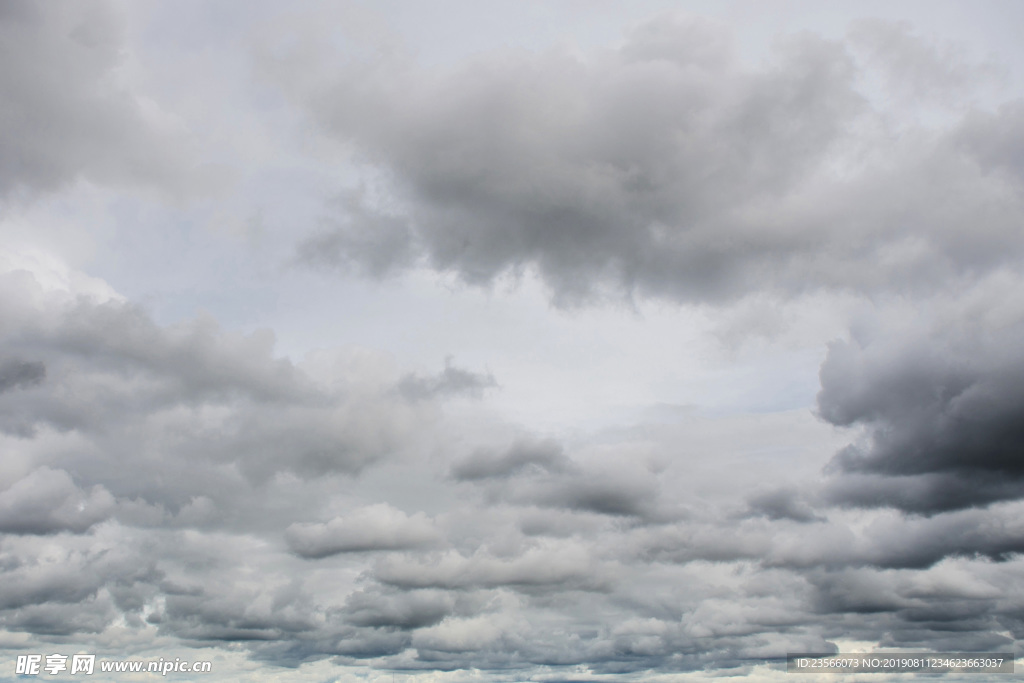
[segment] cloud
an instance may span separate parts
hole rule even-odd
[[[316,381],[288,360],[273,357],[274,336],[265,330],[246,335],[227,332],[209,317],[169,326],[156,325],[144,311],[120,300],[97,303],[82,299],[42,299],[39,307],[22,303],[34,297],[35,280],[5,275],[15,291],[25,291],[27,299],[11,298],[0,305],[10,324],[0,336],[0,346],[14,358],[30,351],[41,360],[29,365],[4,364],[4,376],[21,388],[0,393],[0,431],[26,437],[47,430],[81,435],[97,448],[83,450],[79,457],[95,457],[93,475],[101,480],[126,482],[119,459],[129,454],[141,468],[133,478],[139,487],[170,457],[181,463],[235,462],[246,476],[262,481],[285,469],[305,477],[358,470],[396,450],[413,429],[430,421],[431,405],[411,406],[390,394],[395,379],[386,373],[368,376],[369,381],[341,375],[334,384]],[[29,377],[40,377],[45,365],[46,383],[29,381]]]
[[[541,484],[532,496],[526,498],[545,506],[568,509],[605,515],[647,517],[656,515],[658,488],[652,477],[638,476],[626,470],[611,472],[596,472],[567,477],[563,480],[549,485]]]
[[[607,569],[602,571],[586,548],[578,544],[556,544],[548,543],[535,546],[516,556],[508,559],[492,556],[482,551],[466,557],[453,551],[448,551],[433,558],[411,559],[392,558],[381,560],[374,569],[373,575],[379,581],[387,585],[405,588],[442,588],[507,587],[528,591],[535,588],[560,585],[585,590],[599,590],[606,585],[610,576]]]
[[[340,265],[350,266],[369,275],[380,277],[407,266],[413,262],[415,256],[412,247],[407,219],[402,216],[384,212],[373,206],[365,190],[343,192],[336,202],[337,208],[336,214],[324,219],[324,226],[320,233],[308,238],[299,245],[296,259],[299,263],[314,267],[336,267]]]
[[[930,514],[1024,497],[1024,432],[1019,418],[1024,408],[1024,362],[1019,355],[1024,332],[1019,316],[1000,322],[971,319],[969,301],[950,304],[954,310],[915,329],[888,327],[886,332],[833,343],[821,370],[821,390],[817,400],[821,417],[838,426],[862,428],[863,437],[835,455],[830,468],[839,475],[830,485],[829,494],[835,503],[866,506],[893,506],[907,511]],[[989,305],[979,309],[988,318],[1000,314]]]
[[[518,505],[531,505],[581,513],[635,518],[650,521],[662,521],[678,516],[678,511],[665,506],[659,498],[659,483],[655,474],[645,467],[615,459],[610,462],[577,462],[567,456],[559,443],[553,440],[538,441],[520,440],[504,451],[480,450],[452,465],[449,476],[456,481],[474,483],[480,487],[488,503],[502,501]],[[533,523],[533,528],[542,528],[550,525]]]
[[[904,122],[904,111],[874,108],[860,89],[881,63],[930,92],[972,80],[976,65],[967,57],[936,48],[898,26],[866,21],[853,31],[853,43],[825,41],[806,34],[783,41],[771,60],[752,70],[736,59],[728,29],[714,22],[668,14],[635,28],[618,48],[578,53],[507,51],[476,56],[450,69],[421,70],[391,53],[332,65],[296,54],[261,52],[262,72],[293,97],[322,128],[354,150],[383,179],[374,192],[360,191],[336,220],[342,225],[312,237],[299,248],[308,262],[359,266],[376,274],[421,264],[483,286],[508,273],[536,270],[558,303],[573,303],[613,293],[660,297],[686,302],[717,302],[768,290],[791,296],[821,287],[868,291],[918,291],[1015,261],[1022,255],[1020,175],[993,177],[988,145],[975,144],[995,134],[1019,139],[1022,119],[1014,105],[987,114],[954,106],[952,120],[933,133],[908,118],[906,132],[895,132],[889,121]],[[857,50],[876,56],[858,62]]]
[[[345,612],[346,622],[362,627],[395,627],[400,629],[409,630],[435,625],[454,612],[460,600],[450,593],[436,590],[390,591],[377,589],[354,592],[346,599]]]
[[[823,521],[806,501],[802,500],[799,494],[786,488],[752,495],[748,500],[751,512],[758,515],[762,515],[771,520],[788,519],[799,522],[808,522]]]
[[[39,362],[27,362],[12,359],[0,362],[0,393],[23,387],[33,386],[42,382],[46,375],[46,369],[44,364]]]
[[[110,3],[97,0],[79,3],[58,3],[41,5],[23,0],[10,0],[0,13],[0,114],[5,122],[0,138],[0,197],[20,190],[51,191],[82,177],[99,183],[145,184],[173,192],[189,183],[186,174],[192,164],[182,133],[166,122],[167,118],[152,101],[131,90],[123,81],[124,19]]]
[[[865,22],[840,41],[791,36],[760,66],[743,63],[727,29],[712,22],[669,14],[643,24],[610,49],[478,52],[454,65],[416,66],[395,51],[336,61],[315,56],[325,46],[285,35],[307,19],[333,41],[363,10],[329,22],[319,8],[274,17],[268,32],[286,39],[257,65],[303,107],[298,113],[242,78],[218,105],[231,114],[243,89],[252,112],[237,111],[257,176],[319,188],[365,170],[298,250],[299,261],[382,277],[425,266],[479,286],[527,271],[539,273],[559,304],[612,294],[711,303],[742,297],[727,362],[747,363],[752,329],[768,347],[836,326],[784,301],[822,287],[845,290],[842,301],[823,291],[817,301],[866,311],[821,366],[820,422],[795,412],[709,418],[663,410],[648,424],[629,424],[646,410],[634,401],[673,403],[689,366],[666,365],[648,388],[625,388],[621,413],[596,417],[598,428],[557,419],[545,434],[503,421],[494,403],[446,406],[448,398],[489,398],[496,378],[446,362],[436,373],[413,373],[385,352],[347,347],[312,352],[301,361],[281,356],[271,331],[235,332],[208,314],[169,325],[101,282],[29,252],[0,259],[0,583],[0,637],[27,652],[49,643],[95,652],[143,652],[155,644],[202,648],[328,680],[343,666],[369,679],[388,670],[443,679],[615,679],[673,675],[777,677],[783,652],[832,650],[849,641],[919,649],[1008,648],[1024,636],[1024,474],[1019,462],[1024,299],[1020,280],[1023,111],[1015,102],[983,109],[972,103],[972,79],[987,70],[898,26]],[[99,4],[39,6],[7,3],[0,25],[26,59],[0,67],[1,110],[16,122],[0,136],[0,196],[47,192],[74,182],[176,186],[187,147],[131,82],[185,72],[133,59],[181,57],[161,18],[215,33],[233,74],[245,61],[235,50],[257,38],[220,11],[130,9]],[[738,393],[733,381],[787,382],[788,366],[761,376],[763,355],[751,365],[710,372],[683,393]],[[104,221],[151,215],[146,199],[106,189],[94,198]],[[723,309],[702,305],[695,328],[666,326],[665,347],[689,354],[692,330],[713,328]],[[71,214],[88,231],[93,215],[69,192],[38,215]],[[567,318],[580,342],[622,318]],[[922,101],[887,109],[874,76]],[[533,348],[515,338],[493,362],[516,369]],[[305,156],[308,133],[297,114],[312,116],[334,142],[315,137],[317,159]],[[225,84],[157,84],[196,100]],[[544,312],[519,299],[497,302],[525,322]],[[305,226],[309,212],[285,193],[277,210]],[[445,331],[458,353],[478,342],[458,325]],[[250,257],[210,239],[211,259]],[[615,363],[632,347],[617,332],[607,349]],[[198,214],[182,210],[172,223],[187,231]],[[300,329],[287,329],[289,345],[310,343]],[[288,270],[299,288],[325,284]],[[820,469],[844,434],[851,444]],[[151,291],[125,271],[132,291]]]
[[[35,471],[0,493],[0,532],[11,533],[45,534],[63,531],[82,532],[113,514],[114,500],[110,493],[100,486],[94,486],[88,493],[79,489],[66,471],[43,467]]]
[[[496,478],[504,478],[537,469],[549,472],[561,472],[571,468],[571,461],[564,455],[561,445],[553,440],[538,442],[518,442],[503,453],[497,454],[487,451],[478,451],[469,457],[455,463],[451,469],[451,476],[458,481],[475,481]]]
[[[442,398],[463,395],[478,397],[487,389],[497,387],[497,382],[491,374],[474,373],[454,366],[451,358],[446,358],[444,370],[437,375],[424,377],[411,373],[403,376],[398,384],[398,392],[408,400],[414,401],[432,398]]]
[[[395,550],[419,548],[437,545],[442,538],[430,519],[420,512],[410,516],[386,504],[380,503],[356,510],[345,516],[335,518],[325,523],[303,524],[294,524],[288,527],[285,535],[289,546],[296,554],[306,558],[321,558],[342,553],[381,550]]]
[[[910,22],[896,22],[877,19],[863,19],[853,23],[848,33],[851,44],[882,77],[887,96],[899,99],[904,106],[939,100],[944,106],[970,106],[973,95],[983,86],[996,84],[1004,75],[999,66],[991,61],[974,61],[967,52],[964,45],[948,42],[942,44],[927,40],[915,32]]]

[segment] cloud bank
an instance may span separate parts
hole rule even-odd
[[[440,680],[630,680],[658,676],[777,678],[785,654],[857,646],[943,651],[1010,651],[1022,637],[1024,519],[1024,285],[1021,278],[1024,162],[1024,108],[1004,67],[887,19],[852,21],[843,35],[793,31],[752,59],[739,26],[673,13],[648,17],[601,46],[491,47],[455,57],[414,55],[371,10],[311,5],[290,11],[255,2],[243,18],[221,8],[5,2],[0,11],[0,207],[40,234],[37,253],[0,239],[0,585],[0,646],[13,653],[75,650],[144,657],[161,647],[246,660],[222,680],[402,675]],[[612,389],[613,416],[530,424],[505,389],[535,382],[533,412],[546,411],[547,370],[572,379],[572,403],[588,404],[591,374],[626,379],[638,367],[657,379]],[[639,359],[644,322],[585,316],[631,299],[636,320],[661,305],[679,317],[662,342],[673,354]],[[205,140],[220,139],[243,180],[212,208],[203,200]],[[751,414],[752,395],[819,368],[820,391],[794,410],[776,395]],[[221,234],[216,211],[268,217],[243,235]],[[132,297],[46,253],[61,249],[132,291]],[[684,406],[698,383],[742,399]],[[693,337],[716,328],[732,339],[706,356]],[[59,244],[59,222],[70,222],[88,249]],[[282,330],[251,323],[273,308]],[[783,348],[800,361],[766,370]],[[832,318],[850,322],[826,347]],[[522,291],[538,281],[546,291],[534,302]],[[526,286],[496,294],[507,277]]]

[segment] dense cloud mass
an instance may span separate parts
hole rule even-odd
[[[300,252],[312,263],[351,263],[375,273],[420,262],[481,285],[504,273],[535,268],[559,302],[579,301],[609,289],[686,301],[719,301],[762,289],[793,293],[812,287],[915,290],[1021,259],[1021,168],[1016,150],[1024,136],[1024,119],[1018,102],[992,112],[970,112],[948,124],[934,130],[893,128],[891,112],[875,108],[860,86],[883,63],[893,91],[910,88],[967,94],[971,77],[984,78],[985,68],[931,53],[905,28],[872,21],[857,25],[848,44],[804,35],[784,39],[770,61],[753,69],[738,60],[727,27],[689,17],[668,15],[634,29],[620,47],[582,56],[566,52],[496,51],[447,70],[426,71],[395,58],[349,64],[324,74],[300,59],[271,61],[266,67],[326,130],[347,142],[391,180],[376,199],[366,191],[347,194],[337,227],[312,238]]]
[[[208,320],[161,327],[131,304],[44,289],[28,270],[5,275],[3,351],[12,385],[2,396],[5,442],[16,458],[6,466],[0,500],[4,583],[15,587],[0,606],[0,620],[8,633],[84,638],[102,648],[125,632],[149,633],[197,648],[242,643],[254,659],[294,667],[322,660],[406,670],[552,670],[583,665],[595,675],[657,670],[690,671],[712,666],[736,672],[792,651],[834,650],[833,638],[889,633],[881,644],[918,649],[944,643],[953,618],[974,648],[1005,648],[1021,627],[1014,581],[1024,546],[1019,502],[912,518],[887,510],[858,520],[804,490],[737,491],[731,501],[679,496],[692,472],[685,457],[666,465],[635,456],[628,444],[581,451],[553,439],[524,438],[452,448],[451,455],[429,456],[421,441],[438,432],[440,390],[409,394],[410,378],[366,352],[314,357],[301,366],[273,356],[269,336],[228,334]],[[834,345],[822,373],[821,413],[838,424],[873,418],[880,425],[873,452],[838,455],[841,473],[829,495],[853,490],[850,477],[918,475],[924,466],[942,474],[946,460],[888,465],[886,420],[907,403],[894,389],[924,392],[905,377],[932,377],[935,359],[917,354],[926,373],[895,375],[883,360],[899,361],[902,347]],[[412,469],[434,512],[375,497],[373,474]],[[494,384],[448,363],[439,376],[414,376],[430,386]],[[988,378],[983,368],[1000,362],[991,349],[977,365],[951,375],[961,391]],[[855,360],[880,369],[857,372],[858,386],[841,373]],[[914,410],[940,410],[953,394],[928,390],[935,400]],[[870,398],[873,390],[892,399],[889,405]],[[997,499],[979,487],[982,503]]]
[[[872,335],[833,344],[821,371],[822,390],[818,398],[820,415],[837,426],[861,425],[867,429],[863,439],[843,450],[833,461],[833,468],[843,473],[831,490],[832,499],[842,504],[892,506],[912,512],[933,513],[1022,498],[1024,480],[1024,361],[1021,357],[1024,327],[1017,311],[1009,320],[972,320],[969,310],[955,319],[946,316],[923,329],[910,329],[901,334]]]
[[[603,681],[657,677],[774,679],[785,676],[785,654],[883,648],[940,652],[1014,652],[1024,633],[1024,327],[1024,111],[1009,66],[891,19],[843,16],[843,33],[807,21],[758,51],[749,28],[683,14],[588,7],[623,30],[618,41],[577,17],[581,40],[560,43],[534,26],[514,40],[517,12],[542,12],[531,3],[492,3],[479,27],[441,24],[401,1],[392,17],[360,4],[228,5],[0,2],[0,501],[0,648],[10,660],[26,652],[94,652],[104,659],[213,659],[211,680],[262,680]],[[238,183],[210,203],[199,161],[219,154],[238,171]],[[570,4],[542,3],[554,28]]]

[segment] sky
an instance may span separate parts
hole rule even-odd
[[[784,680],[787,652],[1016,652],[1024,633],[1024,228],[1024,5],[1014,2],[671,2],[658,0],[230,2],[0,0],[0,651],[0,681],[14,681],[17,655],[95,653],[99,659],[212,661],[212,672],[167,680],[433,683]]]

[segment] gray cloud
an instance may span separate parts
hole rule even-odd
[[[563,586],[588,590],[601,590],[611,576],[604,576],[591,554],[581,545],[556,545],[550,543],[535,546],[511,558],[497,557],[481,551],[468,557],[449,551],[432,558],[403,559],[395,558],[381,560],[374,569],[374,577],[386,585],[408,588],[443,588],[510,587],[526,591],[545,586]]]
[[[431,398],[440,398],[464,395],[478,397],[487,389],[498,386],[495,378],[489,373],[476,373],[453,366],[451,357],[445,359],[445,369],[437,375],[425,377],[411,373],[403,376],[398,384],[398,391],[403,397],[413,401]]]
[[[297,253],[301,262],[384,276],[425,265],[477,285],[535,268],[560,304],[614,292],[709,303],[757,292],[750,308],[825,286],[871,295],[878,326],[854,324],[850,340],[834,343],[821,370],[820,415],[854,440],[818,478],[827,428],[777,437],[796,422],[766,414],[730,421],[703,434],[698,420],[662,412],[656,424],[620,425],[643,411],[633,404],[597,433],[554,416],[556,441],[449,398],[486,395],[495,378],[447,363],[436,375],[408,373],[380,352],[341,349],[313,352],[301,362],[278,357],[271,332],[235,333],[208,316],[164,326],[138,306],[50,290],[25,270],[0,277],[0,637],[32,651],[147,652],[153,643],[212,649],[293,670],[288,677],[332,677],[339,666],[370,679],[387,670],[439,678],[548,680],[656,677],[682,672],[770,679],[787,651],[827,651],[851,640],[920,649],[1009,649],[1023,637],[1024,507],[1017,417],[1021,411],[1020,218],[1022,110],[1015,102],[984,110],[972,104],[973,80],[990,72],[895,25],[867,22],[839,43],[806,36],[789,39],[760,67],[742,64],[724,27],[668,15],[639,26],[614,49],[477,54],[452,66],[413,67],[394,51],[355,62],[290,59],[323,46],[297,39],[256,66],[279,81],[351,156],[378,171],[342,197]],[[181,72],[134,64],[121,28],[180,57],[147,5],[123,25],[114,5],[36,5],[0,4],[0,31],[25,59],[0,66],[1,111],[14,121],[0,136],[0,195],[50,190],[74,181],[155,184],[173,191],[182,160],[144,95],[120,83]],[[256,166],[309,132],[259,86],[259,112],[238,117]],[[317,155],[258,170],[275,178],[324,163],[329,184],[339,177],[334,147],[316,138]],[[307,20],[320,32],[360,23],[299,9],[267,28],[277,37]],[[862,84],[880,73],[887,87],[920,99],[907,110],[873,110],[885,96]],[[105,189],[95,202],[111,216],[152,208],[144,200]],[[71,215],[87,229],[91,214],[63,196],[30,220]],[[196,10],[177,5],[160,10],[189,25]],[[191,98],[226,83],[181,84]],[[206,8],[225,37],[232,17]],[[674,391],[676,367],[665,367],[665,386]]]
[[[320,233],[307,239],[298,246],[297,262],[314,267],[327,267],[348,266],[369,275],[380,277],[411,264],[415,258],[407,219],[400,215],[388,214],[374,207],[368,198],[365,190],[344,192],[336,201],[336,212],[323,220],[324,225]]]
[[[481,450],[453,464],[449,475],[457,481],[475,483],[482,487],[487,502],[500,501],[576,512],[659,521],[677,518],[680,510],[661,504],[657,476],[646,468],[618,462],[610,466],[576,462],[567,456],[558,442],[552,440],[540,441],[523,440],[502,451]]]
[[[500,454],[487,451],[479,451],[453,465],[451,469],[451,476],[458,481],[474,481],[495,478],[503,478],[524,473],[535,468],[549,472],[561,472],[572,468],[571,462],[564,453],[561,445],[553,440],[538,442],[519,442]]]
[[[219,497],[232,474],[216,467],[231,464],[250,481],[265,482],[284,470],[306,478],[356,472],[402,449],[417,430],[431,424],[430,401],[412,405],[393,394],[394,375],[368,373],[357,383],[350,375],[319,383],[291,362],[273,356],[274,335],[264,331],[248,335],[228,333],[207,317],[163,328],[141,310],[124,302],[58,301],[41,308],[25,306],[15,297],[0,302],[9,324],[0,335],[0,343],[9,356],[22,356],[30,349],[44,365],[4,366],[21,388],[0,393],[0,431],[26,438],[50,430],[78,435],[86,441],[73,456],[54,455],[44,463],[60,468],[75,466],[84,483],[104,483],[114,495],[141,495],[151,502],[181,506],[195,496]],[[32,286],[12,278],[10,291],[33,297]],[[28,377],[46,365],[46,383],[28,381]],[[134,470],[126,473],[123,461],[131,460]],[[186,488],[168,486],[170,477]],[[210,476],[195,477],[196,467]]]
[[[526,497],[542,505],[615,516],[653,517],[657,515],[657,504],[658,488],[653,478],[640,476],[626,470],[611,472],[597,472],[567,477],[563,481],[540,485],[532,496]]]
[[[430,519],[420,512],[410,516],[384,503],[363,508],[324,523],[308,524],[293,524],[286,530],[286,537],[289,547],[300,556],[308,558],[320,558],[341,553],[407,549],[437,545],[442,538]]]
[[[928,45],[902,27],[871,21],[858,25],[851,45],[803,36],[786,41],[770,63],[751,71],[737,62],[725,27],[691,18],[664,16],[634,30],[620,47],[583,57],[555,51],[535,54],[512,52],[477,57],[449,71],[423,72],[391,55],[333,70],[294,57],[262,55],[263,71],[294,96],[327,131],[350,144],[393,182],[371,199],[364,191],[342,219],[343,227],[314,236],[299,249],[306,259],[320,263],[357,263],[375,273],[422,263],[479,285],[504,274],[535,267],[558,302],[573,302],[614,291],[692,301],[722,300],[766,289],[793,294],[820,287],[926,291],[935,284],[1014,261],[1024,246],[1015,227],[1024,213],[1018,194],[1004,192],[1004,181],[1020,188],[1020,174],[994,179],[987,138],[996,135],[1017,139],[1023,127],[1015,105],[991,114],[971,112],[935,134],[890,135],[885,122],[898,113],[873,110],[857,88],[876,63],[894,67],[897,82],[910,80],[928,92],[966,86],[980,67]],[[857,49],[871,57],[857,62]]]
[[[814,522],[823,520],[806,501],[802,500],[800,495],[792,490],[780,489],[752,495],[748,500],[751,512],[758,515],[762,515],[772,520],[788,519],[799,522]]]
[[[180,133],[159,122],[161,114],[145,109],[139,96],[120,85],[117,70],[122,63],[124,20],[110,3],[97,0],[79,3],[48,3],[42,5],[25,0],[7,0],[0,15],[0,113],[5,123],[0,135],[0,197],[20,189],[53,190],[80,177],[102,182],[151,184],[173,193],[187,184],[186,171],[193,165]]]
[[[2,580],[8,588],[0,602],[0,623],[6,630],[51,635],[70,635],[99,632],[113,623],[128,605],[123,598],[128,594],[141,589],[159,579],[159,571],[155,569],[153,560],[140,555],[132,549],[108,545],[94,538],[76,537],[76,542],[63,537],[63,542],[55,542],[48,538],[39,543],[37,537],[25,536],[14,542],[7,537],[2,554]]]
[[[454,612],[458,603],[462,601],[458,597],[447,592],[427,589],[406,592],[378,590],[364,590],[353,593],[346,599],[345,620],[357,626],[377,628],[384,627],[394,627],[407,630],[431,626],[440,622]]]
[[[1024,364],[1016,352],[1024,338],[1019,320],[990,330],[987,326],[974,329],[972,322],[944,320],[924,329],[834,343],[821,370],[822,389],[818,398],[819,414],[834,425],[864,427],[864,437],[835,456],[831,469],[844,474],[831,483],[829,493],[836,503],[869,506],[889,505],[909,511],[929,514],[1024,497],[1024,430],[1019,419],[1024,407]]]
[[[63,531],[82,532],[111,515],[114,509],[114,500],[110,493],[98,485],[86,492],[76,486],[67,472],[43,467],[33,472],[0,493],[0,532],[13,533],[45,534]]]
[[[46,375],[46,369],[44,364],[39,362],[29,362],[12,359],[0,362],[0,393],[22,387],[32,386],[41,383]]]

